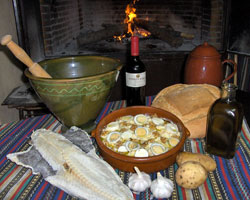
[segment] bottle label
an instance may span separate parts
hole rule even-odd
[[[146,85],[146,72],[140,73],[130,73],[126,72],[126,86],[131,87],[142,87]]]

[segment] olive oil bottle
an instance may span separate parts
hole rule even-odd
[[[223,83],[221,89],[221,98],[215,101],[211,107],[209,111],[207,121],[206,144],[205,148],[207,152],[219,156],[229,159],[233,158],[236,150],[238,139],[240,135],[242,125],[243,117],[243,108],[241,104],[236,101],[236,94],[237,86],[231,83]]]

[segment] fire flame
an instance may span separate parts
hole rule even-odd
[[[128,24],[128,29],[127,33],[129,33],[133,35],[132,24],[134,23],[133,20],[137,16],[135,12],[136,12],[136,8],[134,8],[134,4],[135,2],[134,0],[133,4],[128,4],[125,10],[126,16],[125,20],[124,21],[125,24]]]
[[[136,2],[136,1],[140,1],[138,0],[133,0],[133,2],[127,5],[125,10],[126,18],[124,20],[124,24],[127,24],[127,34],[133,35],[135,34],[132,28],[132,24],[134,24],[134,19],[137,17],[136,12],[136,8],[134,6]],[[149,36],[151,33],[143,29],[137,28],[136,26],[136,33],[145,37]],[[118,36],[114,36],[114,38],[121,41],[122,39],[126,37],[125,33],[124,35]]]

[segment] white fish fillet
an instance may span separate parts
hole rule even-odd
[[[31,137],[34,145],[39,152],[46,160],[53,169],[57,171],[56,175],[47,177],[46,180],[52,184],[62,189],[70,194],[81,198],[101,200],[129,200],[133,199],[132,191],[124,184],[120,178],[109,164],[97,156],[94,151],[85,154],[83,151],[61,135],[45,129],[39,129],[33,133]]]

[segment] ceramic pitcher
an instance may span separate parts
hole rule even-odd
[[[187,84],[205,84],[203,83],[214,85],[220,87],[223,80],[228,80],[234,76],[234,75],[237,71],[237,66],[235,62],[231,60],[226,59],[228,60],[221,61],[221,56],[217,50],[216,49],[216,48],[206,42],[203,43],[203,44],[196,47],[189,55],[186,63],[184,77],[184,82]],[[230,63],[234,66],[234,70],[233,73],[226,78],[224,78],[224,74],[223,65],[225,63]]]

